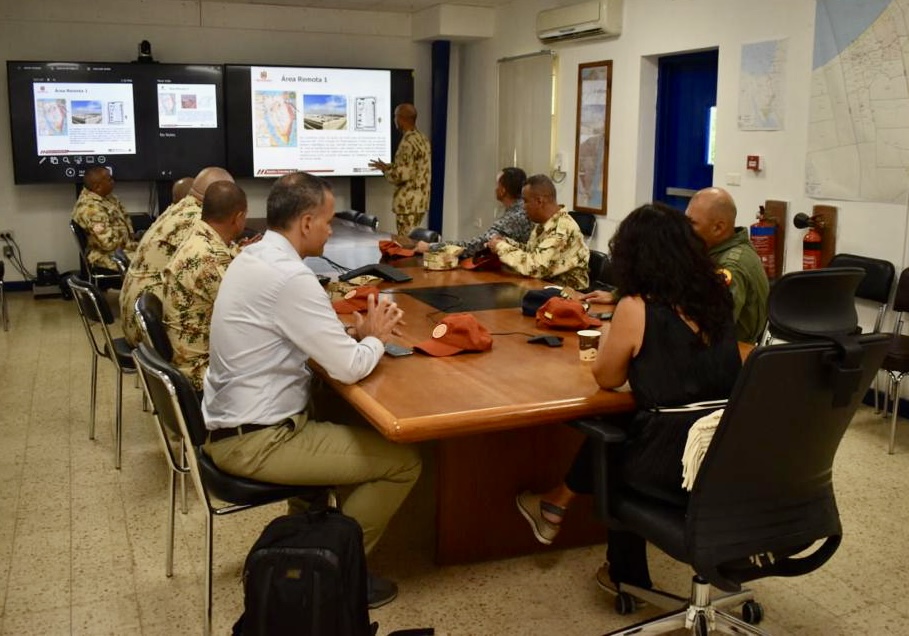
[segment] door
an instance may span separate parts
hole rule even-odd
[[[713,185],[713,136],[716,102],[718,50],[662,57],[659,61],[658,76],[656,137],[653,199],[683,210],[687,207],[690,197],[698,190]]]

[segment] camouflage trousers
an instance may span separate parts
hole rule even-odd
[[[420,226],[420,225],[426,212],[420,212],[418,213],[396,213],[395,217],[396,221],[396,233],[401,236],[408,236],[414,228]]]

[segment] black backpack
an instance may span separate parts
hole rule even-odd
[[[367,599],[367,570],[361,529],[357,521],[332,508],[275,518],[262,532],[246,559],[243,575],[245,610],[234,628],[234,635],[241,636],[373,636],[375,628],[369,622]]]

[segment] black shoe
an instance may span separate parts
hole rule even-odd
[[[398,591],[398,586],[394,582],[369,573],[367,581],[367,587],[368,609],[375,609],[383,606],[391,602],[397,597]]]

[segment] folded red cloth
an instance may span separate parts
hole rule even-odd
[[[379,243],[379,248],[382,255],[391,258],[401,258],[414,256],[417,253],[412,249],[405,248],[394,241],[390,240],[381,240]]]

